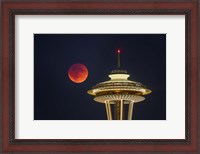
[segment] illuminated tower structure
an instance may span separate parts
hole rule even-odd
[[[124,70],[120,69],[120,51],[118,48],[118,69],[111,71],[111,72],[110,76],[109,74],[110,80],[103,82],[99,83],[92,87],[92,89],[88,91],[88,94],[93,95],[95,101],[100,103],[104,103],[106,108],[107,118],[109,120],[114,120],[112,119],[119,120],[123,120],[125,119],[132,120],[132,116],[134,103],[137,103],[142,101],[145,99],[144,95],[151,93],[151,90],[147,89],[145,86],[138,82],[128,80],[129,75],[126,70]],[[129,112],[126,115],[125,112]]]

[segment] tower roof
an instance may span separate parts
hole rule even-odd
[[[112,70],[111,73],[112,74],[127,74],[127,71],[123,69],[114,69],[116,70]]]

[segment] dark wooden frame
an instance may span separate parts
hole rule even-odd
[[[198,111],[200,112],[198,105],[198,94],[199,90],[198,75],[198,10],[198,1],[170,1],[153,3],[155,2],[142,2],[128,1],[124,2],[120,1],[114,2],[64,2],[55,2],[48,0],[44,1],[23,2],[17,1],[5,1],[1,3],[2,7],[2,49],[1,56],[2,64],[0,65],[2,76],[1,82],[2,86],[1,90],[1,104],[2,108],[1,113],[2,117],[2,125],[0,128],[2,130],[1,139],[2,143],[1,152],[39,152],[74,152],[153,152],[167,152],[196,153],[200,152],[200,149],[198,145],[198,138],[199,130],[197,129],[200,122],[198,118]],[[180,140],[167,139],[159,140],[148,139],[146,140],[130,140],[126,139],[122,140],[68,140],[70,139],[62,140],[37,140],[31,139],[27,140],[17,139],[14,138],[15,132],[14,133],[15,123],[14,117],[15,105],[15,93],[14,89],[15,85],[15,69],[14,71],[15,62],[14,58],[15,54],[15,38],[14,40],[15,32],[14,26],[15,24],[14,19],[17,14],[25,15],[26,14],[79,14],[102,14],[106,15],[109,14],[113,15],[120,14],[133,14],[174,15],[181,14],[186,16],[186,98],[186,139]]]

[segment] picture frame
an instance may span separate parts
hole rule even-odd
[[[147,2],[129,1],[125,2],[121,1],[113,2],[106,2],[102,1],[94,2],[83,2],[79,1],[75,2],[65,1],[58,2],[50,1],[33,1],[27,2],[17,1],[5,1],[1,2],[2,14],[2,40],[1,44],[2,48],[1,57],[2,61],[1,66],[2,79],[1,80],[2,89],[1,94],[1,116],[2,126],[0,127],[2,134],[1,140],[2,142],[1,153],[40,152],[50,152],[54,153],[65,152],[117,152],[152,152],[150,153],[158,152],[169,153],[173,152],[178,153],[199,153],[200,151],[198,138],[200,134],[198,128],[200,124],[199,118],[200,111],[198,98],[199,88],[199,70],[198,72],[199,64],[198,58],[199,52],[198,44],[199,38],[198,28],[199,24],[198,14],[199,10],[199,1],[180,1],[157,2]],[[185,67],[186,73],[186,78],[185,82],[186,88],[186,94],[185,127],[185,139],[15,139],[15,68],[15,15],[63,15],[68,15],[173,15],[185,15],[185,34],[186,63]]]

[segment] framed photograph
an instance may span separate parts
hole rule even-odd
[[[2,139],[1,153],[40,152],[56,153],[67,152],[115,152],[153,153],[157,152],[198,153],[200,149],[198,144],[199,132],[198,127],[200,123],[198,118],[199,111],[198,96],[199,88],[198,77],[199,71],[198,52],[198,22],[198,1],[149,2],[127,1],[108,2],[100,1],[96,2],[44,1],[1,1],[2,15],[2,48],[1,57],[2,61],[1,68],[2,77],[1,81],[2,89],[1,93],[2,121]]]

